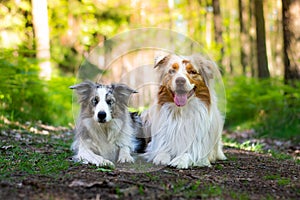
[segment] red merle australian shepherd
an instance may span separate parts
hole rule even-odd
[[[151,141],[146,150],[145,156],[147,160],[159,165],[168,165],[180,168],[188,168],[192,166],[209,166],[217,160],[225,160],[226,158],[222,150],[221,136],[224,120],[217,107],[217,97],[215,93],[213,82],[214,82],[214,71],[218,70],[214,63],[200,55],[185,56],[171,55],[159,57],[155,62],[155,68],[158,69],[160,85],[156,100],[153,106],[143,114],[143,118],[146,128],[151,133]]]

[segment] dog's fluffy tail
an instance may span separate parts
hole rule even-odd
[[[135,145],[134,152],[137,153],[145,153],[146,148],[148,143],[148,139],[144,137],[146,136],[145,135],[143,131],[143,124],[139,113],[137,112],[130,112],[130,116],[132,120],[132,126],[134,127],[135,133]]]

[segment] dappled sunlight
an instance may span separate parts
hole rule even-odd
[[[69,127],[56,126],[46,125],[39,122],[32,123],[32,122],[21,123],[18,121],[11,121],[7,118],[3,116],[0,116],[0,125],[0,129],[5,129],[8,127],[13,127],[18,130],[25,130],[29,132],[30,133],[45,135],[51,135],[52,133],[63,132],[67,132],[74,128],[74,125],[70,124],[69,123]]]
[[[0,3],[0,190],[0,199],[145,199],[299,199],[300,143],[300,90],[300,20],[300,0],[184,0],[150,1],[134,0],[5,0]],[[151,107],[155,102],[160,84],[157,80],[155,64],[169,59],[168,54],[187,56],[195,53],[203,55],[213,62],[220,72],[212,75],[215,80],[216,97],[211,104],[216,103],[226,123],[219,122],[212,125],[224,125],[222,139],[227,160],[218,160],[209,167],[199,167],[196,162],[187,169],[179,169],[164,165],[149,163],[139,154],[132,152],[135,163],[127,164],[116,164],[116,168],[76,162],[72,158],[75,152],[70,149],[75,136],[74,131],[80,111],[78,99],[69,86],[85,80],[107,84],[123,82],[138,92],[130,96],[128,110],[146,118],[144,128],[152,123],[160,123],[157,116],[153,117]],[[184,128],[182,138],[172,137],[180,146],[192,136],[190,126],[183,126]],[[184,95],[173,94],[174,100],[184,106],[190,96],[197,94],[192,92]],[[183,150],[177,150],[179,162],[188,161],[190,155]],[[198,107],[177,107],[178,113],[187,108],[196,113]],[[206,135],[198,140],[205,141],[212,136],[212,132],[206,131]],[[168,143],[161,139],[167,134],[163,131],[156,143]],[[197,131],[204,127],[203,123],[192,127]],[[210,119],[214,119],[211,108],[207,112]],[[162,152],[161,157],[167,160],[171,157]],[[189,116],[180,122],[189,123]],[[154,141],[153,135],[144,142]],[[141,124],[137,115],[133,120]],[[87,144],[97,142],[86,139]],[[167,110],[163,115],[170,116]],[[95,139],[99,132],[94,131]],[[195,145],[192,152],[200,146]],[[208,74],[206,79],[213,78]],[[167,69],[161,66],[159,70]],[[103,146],[95,144],[96,148]]]

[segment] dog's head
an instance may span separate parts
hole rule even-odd
[[[90,81],[85,81],[81,83],[70,87],[70,89],[75,89],[78,95],[78,100],[81,105],[81,117],[86,118],[92,118],[99,123],[103,123],[108,122],[114,118],[119,118],[124,113],[127,108],[129,98],[132,93],[136,93],[135,91],[124,84],[119,84],[103,85],[98,83],[94,83]]]
[[[160,75],[160,84],[161,84],[158,95],[158,103],[162,105],[167,102],[174,102],[178,106],[185,106],[188,102],[190,98],[195,97],[200,98],[208,107],[211,102],[209,90],[210,79],[214,78],[213,77],[213,62],[210,61],[199,55],[186,56],[169,55],[160,57],[155,60],[155,68],[158,68]]]

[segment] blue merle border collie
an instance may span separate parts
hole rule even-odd
[[[135,113],[129,113],[128,108],[127,108],[130,95],[136,92],[124,84],[117,84],[105,85],[88,81],[83,82],[70,87],[70,89],[75,89],[78,96],[78,101],[81,107],[79,116],[75,128],[75,137],[71,148],[75,153],[72,159],[86,164],[89,163],[99,166],[107,166],[114,167],[114,162],[123,163],[131,163],[135,161],[131,154],[138,148],[138,143],[135,138],[142,130],[142,125],[137,114]]]

